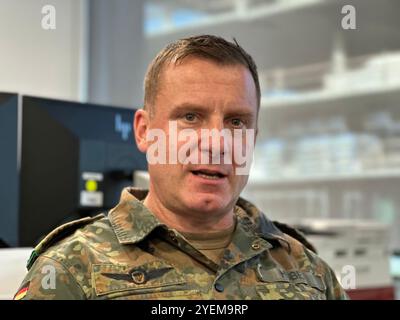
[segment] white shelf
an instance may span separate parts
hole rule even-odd
[[[248,22],[257,19],[267,19],[267,18],[292,11],[306,8],[312,5],[314,6],[326,3],[326,0],[303,0],[299,1],[291,1],[269,4],[259,5],[255,7],[251,7],[242,11],[238,11],[233,8],[230,12],[215,14],[211,14],[208,16],[197,20],[190,24],[179,26],[168,24],[163,27],[165,28],[152,32],[150,32],[146,35],[148,39],[167,35],[171,35],[182,32],[195,30],[199,28],[210,27],[214,27],[220,25],[241,22]]]
[[[247,187],[252,188],[265,188],[282,186],[301,185],[313,183],[326,183],[335,182],[372,180],[393,179],[393,178],[398,179],[400,178],[400,169],[394,169],[390,170],[379,170],[361,173],[347,174],[334,174],[320,175],[300,177],[295,177],[291,178],[283,177],[279,179],[275,178],[268,179],[252,178],[250,177],[248,182]]]
[[[259,68],[269,70],[277,67],[288,68],[296,66],[317,63],[329,60],[332,54],[333,44],[339,30],[341,30],[347,53],[351,57],[380,52],[384,50],[391,51],[400,49],[399,35],[400,23],[398,16],[400,5],[398,0],[311,0],[302,2],[293,1],[285,5],[266,5],[256,9],[251,9],[243,14],[232,12],[221,14],[199,21],[193,25],[180,28],[173,27],[147,36],[147,55],[149,60],[153,57],[167,44],[180,38],[192,35],[210,33],[230,39],[234,36],[242,46],[253,56]],[[340,9],[347,4],[353,4],[357,11],[357,30],[342,30],[340,26],[343,16]]]
[[[262,110],[277,110],[281,109],[309,107],[315,105],[322,108],[337,107],[341,106],[346,107],[351,106],[353,107],[358,104],[367,105],[397,104],[400,105],[400,84],[396,85],[384,85],[377,87],[370,87],[355,89],[351,91],[341,91],[323,90],[310,92],[306,94],[301,94],[283,97],[267,98],[262,98],[261,105]]]

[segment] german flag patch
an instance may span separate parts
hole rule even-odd
[[[14,300],[19,300],[23,299],[26,295],[28,291],[30,282],[29,282],[25,284],[24,284],[20,290],[16,293],[13,299]]]

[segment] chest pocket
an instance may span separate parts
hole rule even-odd
[[[266,300],[277,300],[281,299],[290,300],[326,300],[326,296],[325,293],[326,287],[324,282],[322,276],[309,272],[304,272],[296,270],[292,271],[286,271],[277,269],[265,270],[259,265],[256,272],[259,279],[263,284],[256,285],[256,290],[261,299]]]
[[[154,261],[142,265],[133,267],[127,265],[105,264],[99,264],[93,265],[92,280],[96,295],[99,297],[111,299],[116,298],[139,299],[194,299],[198,298],[199,294],[196,290],[190,290],[183,275],[177,271],[174,267],[163,261]]]

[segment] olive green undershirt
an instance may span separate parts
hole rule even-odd
[[[180,232],[190,244],[214,262],[218,264],[220,262],[224,249],[230,244],[234,230],[235,230],[236,222],[233,225],[227,229],[220,231],[209,232],[203,233],[194,233]]]
[[[232,239],[233,233],[236,227],[236,216],[234,216],[234,222],[230,228],[221,231],[204,233],[194,233],[180,232],[190,244],[202,253],[211,260],[217,264],[219,264],[224,250],[230,243]],[[234,211],[243,210],[239,207],[235,206]],[[145,198],[139,201],[144,203]]]

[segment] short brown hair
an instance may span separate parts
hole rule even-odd
[[[258,107],[260,103],[261,94],[259,81],[257,67],[252,57],[237,43],[236,39],[233,39],[234,42],[230,42],[220,37],[212,35],[200,35],[181,39],[166,46],[152,61],[147,70],[144,83],[144,90],[145,94],[144,98],[145,106],[149,104],[154,104],[156,99],[157,94],[159,87],[160,76],[163,68],[166,64],[171,63],[176,64],[183,60],[186,56],[197,56],[209,59],[223,65],[233,65],[237,64],[245,66],[250,72],[255,83]]]

